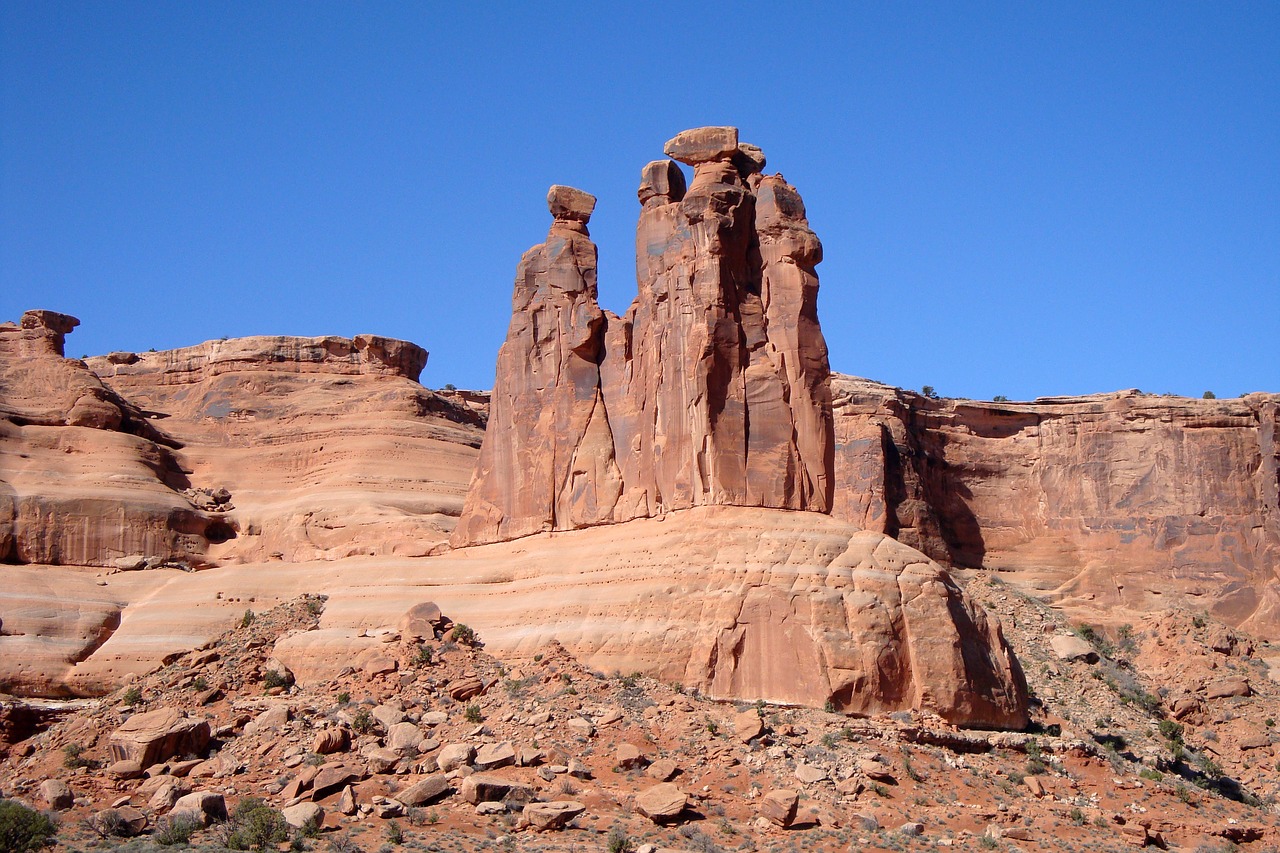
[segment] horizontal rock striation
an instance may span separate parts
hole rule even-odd
[[[87,361],[116,392],[148,411],[182,447],[181,456],[193,486],[228,493],[231,501],[219,514],[231,534],[208,550],[208,558],[220,563],[269,560],[338,559],[353,555],[424,554],[448,537],[459,514],[485,418],[462,400],[444,398],[417,383],[428,353],[413,343],[372,335],[351,338],[262,336],[209,342],[172,351],[112,354]]]
[[[939,400],[840,375],[834,379],[836,439],[836,515],[871,530],[885,532],[950,566],[997,568],[1043,597],[1104,620],[1132,621],[1132,612],[1182,603],[1267,636],[1280,636],[1280,452],[1276,441],[1280,395],[1253,394],[1237,399],[1201,400],[1126,392],[1020,403]]]
[[[107,566],[130,554],[147,554],[164,561],[198,561],[220,529],[217,520],[193,506],[180,492],[188,485],[170,440],[155,429],[139,409],[108,388],[82,361],[63,357],[65,337],[80,321],[48,310],[27,311],[18,323],[0,324],[0,562]]]

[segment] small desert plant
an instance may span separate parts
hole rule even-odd
[[[1001,394],[1000,395],[996,395],[992,398],[994,402],[1009,402],[1009,397],[1005,395]]]
[[[387,823],[386,832],[387,841],[394,845],[400,845],[404,843],[404,834],[402,829],[396,821],[393,820]]]
[[[625,831],[620,827],[615,826],[610,831],[606,839],[606,850],[610,853],[630,853],[634,850],[631,840]]]
[[[1180,724],[1172,720],[1165,719],[1159,721],[1158,728],[1161,736],[1172,743],[1183,743],[1183,737],[1184,727]]]
[[[456,623],[452,630],[452,639],[459,644],[471,646],[476,644],[478,638],[473,629],[462,623]]]
[[[1068,817],[1074,825],[1079,826],[1085,824],[1085,814],[1078,808],[1073,808],[1069,813]]]
[[[467,706],[464,715],[467,722],[477,724],[484,720],[481,709],[478,704],[473,703]]]
[[[95,762],[83,756],[85,748],[82,744],[76,743],[68,743],[63,748],[63,766],[69,769],[74,769],[82,767],[86,767],[91,768],[95,766]]]
[[[419,644],[415,652],[413,659],[413,663],[420,666],[427,666],[433,664],[433,649],[429,646],[425,644]]]
[[[226,826],[225,846],[233,850],[265,850],[289,839],[289,827],[281,812],[271,807],[258,797],[248,797],[238,803],[234,809]]]
[[[152,839],[157,845],[166,846],[186,845],[192,836],[201,827],[198,819],[188,813],[181,813],[174,815],[164,816],[158,820]]]
[[[83,826],[101,838],[124,838],[133,835],[133,830],[129,823],[120,812],[114,809],[106,809],[94,815],[83,822]]]
[[[336,699],[337,703],[342,707],[350,702],[350,694],[346,690],[337,694]]]
[[[14,801],[0,798],[0,849],[12,853],[26,853],[39,850],[53,845],[58,828],[50,817]]]
[[[332,853],[362,853],[362,849],[358,843],[348,835],[343,835],[332,838],[328,843],[328,850]]]
[[[428,811],[425,817],[426,825],[433,826],[441,821],[441,817],[436,810],[433,809]]]
[[[248,628],[254,621],[255,615],[251,609],[246,609],[242,617],[240,624],[241,628]]]
[[[122,696],[121,700],[124,705],[131,707],[138,705],[142,700],[142,693],[139,687],[135,685],[126,689]]]
[[[191,684],[192,689],[198,691],[204,691],[208,689],[208,681],[202,674],[193,680]]]
[[[267,689],[286,687],[290,685],[290,679],[286,674],[274,669],[268,669],[263,675],[262,682]]]
[[[352,722],[352,728],[359,734],[366,734],[372,731],[375,727],[376,723],[369,710],[365,707],[361,707],[354,716]]]

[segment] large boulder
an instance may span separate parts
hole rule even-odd
[[[184,712],[174,709],[161,709],[132,716],[110,736],[109,743],[112,755],[118,761],[125,760],[135,762],[144,769],[173,756],[200,755],[206,750],[211,737],[210,726],[206,719],[189,717]]]

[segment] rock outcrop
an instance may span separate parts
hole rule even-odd
[[[885,532],[950,566],[995,568],[1015,583],[1092,621],[1136,621],[1133,614],[1177,604],[1207,610],[1224,621],[1274,638],[1280,631],[1280,395],[1258,393],[1235,399],[1206,400],[1149,395],[1134,391],[1020,403],[933,399],[853,377],[835,377],[837,515],[867,529]]]
[[[209,492],[210,501],[201,501],[224,526],[225,535],[206,550],[206,559],[217,563],[268,560],[336,559],[357,554],[424,554],[448,536],[460,511],[484,420],[466,405],[446,399],[417,384],[428,353],[413,343],[372,335],[357,335],[353,338],[264,336],[216,341],[170,351],[123,353],[89,359],[87,363],[114,391],[151,413],[181,447],[180,457],[191,484]]]
[[[198,562],[221,529],[216,519],[193,506],[180,492],[188,483],[170,440],[152,426],[139,409],[111,390],[80,360],[64,358],[64,339],[80,322],[73,317],[44,310],[27,311],[19,322],[0,325],[0,562],[111,566],[115,560],[134,554],[154,556],[159,561]]]
[[[720,504],[829,512],[832,502],[832,430],[826,347],[817,320],[815,266],[822,256],[798,194],[779,175],[764,177],[760,149],[738,143],[736,128],[686,130],[668,143],[666,152],[695,169],[688,189],[675,161],[655,161],[642,169],[637,247],[638,296],[623,319],[599,309],[596,292],[596,250],[585,229],[596,199],[578,190],[553,186],[547,200],[555,218],[547,241],[526,253],[517,271],[512,321],[499,360],[488,431],[466,507],[451,542],[458,546],[500,541],[542,531],[566,530],[653,516],[675,509]]]

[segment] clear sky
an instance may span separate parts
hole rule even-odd
[[[579,186],[600,198],[590,229],[600,248],[602,305],[621,314],[633,297],[638,171],[680,129],[732,123],[800,190],[825,249],[819,307],[834,369],[950,396],[1027,398],[1125,389],[1225,396],[1280,387],[1280,2],[753,3],[70,3],[0,2],[0,321],[41,306],[81,317],[67,354],[178,347],[228,335],[376,333],[413,340],[431,352],[423,384],[490,388],[519,255],[547,232],[546,189],[552,182]]]

